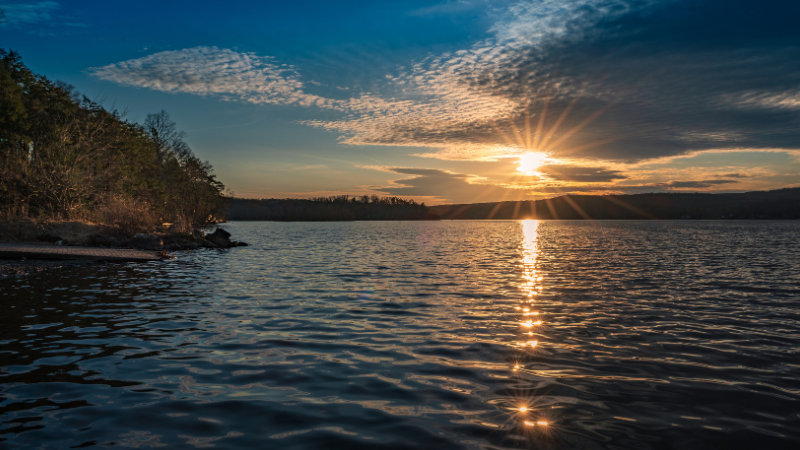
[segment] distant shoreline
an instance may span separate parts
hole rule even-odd
[[[337,203],[300,199],[229,199],[229,209],[226,219],[234,221],[273,221],[296,222],[330,221],[403,220],[522,220],[527,219],[548,220],[800,220],[800,188],[787,188],[777,190],[727,194],[695,193],[661,193],[618,195],[565,195],[546,200],[516,201],[428,206],[416,204],[412,207],[406,204],[373,206],[347,201]]]

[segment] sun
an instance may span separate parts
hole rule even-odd
[[[548,157],[542,153],[526,153],[519,156],[519,165],[517,170],[527,175],[531,175],[536,174],[538,168],[548,162]]]

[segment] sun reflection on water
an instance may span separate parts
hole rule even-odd
[[[534,337],[541,335],[542,322],[540,312],[535,310],[536,298],[542,291],[544,279],[540,272],[539,263],[540,250],[539,235],[539,220],[524,220],[520,222],[522,234],[521,250],[522,254],[519,266],[521,270],[520,295],[520,304],[514,307],[515,314],[518,318],[519,334],[514,346],[521,352],[513,363],[512,372],[517,379],[524,380],[530,373],[525,370],[535,364],[535,357],[540,350],[539,341]],[[546,413],[544,417],[540,416],[544,411],[537,407],[537,398],[528,389],[523,389],[512,395],[514,399],[511,408],[512,415],[511,419],[524,429],[529,430],[535,429],[542,430],[550,427],[551,419]],[[535,434],[540,435],[540,431]]]
[[[523,282],[519,285],[523,295],[521,302],[523,306],[515,307],[515,309],[521,310],[523,316],[538,316],[539,312],[531,309],[535,302],[534,297],[539,294],[542,288],[541,283],[543,278],[539,273],[537,267],[537,261],[539,253],[539,231],[539,220],[521,220],[522,232],[522,258],[521,262],[522,276]],[[542,320],[534,320],[524,317],[518,323],[529,336],[533,335],[532,331],[527,330],[542,325]],[[534,347],[538,344],[536,341],[527,340],[518,342],[517,345],[523,347],[527,346]]]

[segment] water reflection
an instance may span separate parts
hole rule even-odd
[[[800,292],[800,225],[679,224],[668,228],[656,223],[592,224],[526,220],[522,222],[270,223],[232,224],[234,234],[253,245],[233,252],[199,252],[162,264],[109,265],[101,269],[78,269],[0,280],[0,447],[5,449],[134,446],[255,448],[279,438],[284,448],[470,448],[799,448],[800,372],[796,363],[800,331],[796,301]]]
[[[523,256],[521,264],[523,273],[523,278],[525,281],[521,287],[523,291],[532,303],[533,296],[536,296],[541,288],[541,286],[536,284],[542,280],[537,271],[537,259],[539,255],[539,220],[521,220],[523,241],[522,242]]]
[[[512,373],[517,378],[516,385],[517,389],[512,395],[516,404],[514,418],[518,429],[509,430],[510,437],[521,432],[531,445],[541,445],[543,436],[539,433],[530,434],[536,429],[541,430],[549,425],[542,415],[542,405],[539,398],[539,393],[534,387],[537,383],[531,376],[531,369],[536,363],[537,348],[541,334],[541,326],[540,311],[536,310],[536,299],[541,294],[543,277],[540,268],[540,239],[539,234],[540,222],[536,220],[524,220],[519,223],[522,238],[519,247],[521,251],[521,258],[518,264],[521,280],[518,285],[520,302],[515,308],[520,328],[514,346],[521,354],[515,358]]]
[[[514,344],[520,347],[535,348],[538,344],[538,340],[532,340],[531,337],[537,335],[534,330],[542,325],[542,321],[537,319],[531,319],[530,316],[539,316],[539,311],[533,310],[536,297],[542,290],[542,284],[543,278],[540,274],[538,266],[539,249],[539,220],[522,220],[520,224],[522,231],[522,240],[521,244],[522,256],[520,263],[522,281],[519,287],[522,292],[521,305],[515,308],[522,311],[522,317],[519,323],[523,330],[523,338]]]

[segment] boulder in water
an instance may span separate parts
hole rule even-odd
[[[217,228],[214,233],[208,234],[205,237],[206,240],[221,247],[227,248],[234,246],[230,239],[231,234],[221,228]]]

